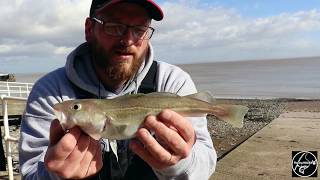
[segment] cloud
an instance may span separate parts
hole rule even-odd
[[[32,0],[6,0],[0,2],[1,9],[0,14],[3,23],[0,29],[1,36],[0,41],[0,45],[12,47],[10,52],[5,53],[6,56],[10,55],[13,56],[20,52],[24,52],[24,50],[30,50],[30,55],[34,54],[35,56],[42,55],[50,56],[51,53],[45,54],[50,50],[67,46],[68,47],[74,47],[78,43],[84,41],[83,33],[85,17],[87,16],[89,9],[90,1],[59,0],[52,1],[46,0],[36,2]],[[0,53],[0,58],[4,54]],[[44,50],[44,54],[40,52]]]
[[[165,19],[160,22],[155,22],[156,32],[152,40],[155,49],[156,59],[174,63],[183,63],[207,61],[215,61],[285,57],[320,55],[319,39],[320,19],[320,11],[317,9],[292,13],[285,13],[263,18],[246,17],[235,9],[228,9],[221,6],[216,6],[208,4],[201,4],[202,1],[194,0],[181,0],[179,1],[165,1],[161,5],[165,13]],[[1,0],[0,5],[0,15],[2,22],[0,29],[0,62],[10,62],[9,64],[22,66],[27,63],[31,67],[36,67],[40,64],[46,66],[39,69],[47,71],[63,65],[66,57],[69,52],[84,41],[84,25],[85,19],[88,15],[91,1],[87,0],[44,0],[35,2],[34,0]],[[6,65],[7,71],[14,71],[14,67]]]
[[[46,0],[36,2],[32,0],[6,0],[0,2],[1,10],[0,15],[1,19],[5,22],[5,26],[1,26],[1,33],[3,33],[3,37],[22,40],[28,42],[49,41],[59,45],[58,41],[65,43],[66,40],[62,40],[68,37],[72,37],[72,33],[82,34],[84,19],[88,13],[89,5],[88,1],[59,0],[52,1]]]
[[[89,13],[90,1],[78,0],[53,0],[55,1],[46,0],[36,1],[32,0],[2,0],[0,3],[0,16],[3,24],[0,27],[0,63],[3,64],[0,70],[3,71],[20,71],[23,66],[33,67],[27,71],[39,71],[39,69],[46,71],[51,70],[63,65],[67,54],[75,47],[82,42],[84,42],[84,22]],[[44,67],[39,68],[40,65]]]
[[[295,12],[291,14],[285,13],[269,17],[261,18],[247,18],[240,14],[234,9],[226,9],[222,7],[216,7],[200,8],[196,6],[191,6],[186,3],[175,3],[171,2],[162,4],[165,12],[165,21],[156,24],[157,31],[153,41],[156,48],[161,50],[159,56],[160,58],[171,59],[176,63],[204,61],[213,61],[268,58],[283,57],[306,56],[320,55],[318,42],[319,36],[316,39],[308,38],[309,34],[313,32],[319,32],[320,28],[320,11],[316,9],[308,11]]]

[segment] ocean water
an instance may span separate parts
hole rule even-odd
[[[320,57],[315,58],[299,58],[293,59],[271,60],[240,61],[234,62],[205,63],[193,64],[179,65],[191,75],[199,91],[210,91],[216,98],[292,98],[315,99],[320,99]],[[34,74],[16,74],[18,82],[34,82],[45,74],[36,73]]]
[[[314,99],[320,99],[320,57],[313,58],[300,58],[292,59],[248,61],[236,62],[212,63],[185,65],[181,65],[181,67],[190,73],[199,91],[210,90],[214,96],[224,98],[291,98]]]

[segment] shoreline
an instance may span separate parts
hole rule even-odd
[[[310,100],[302,99],[291,99],[284,98],[280,99],[269,99],[265,100],[261,99],[216,99],[218,104],[220,103],[245,105],[250,108],[244,119],[244,126],[241,128],[233,128],[228,124],[222,121],[218,120],[213,116],[208,116],[208,129],[213,140],[214,145],[218,155],[218,160],[222,159],[226,155],[249,138],[258,132],[282,114],[290,112],[320,112],[320,99],[314,99]]]

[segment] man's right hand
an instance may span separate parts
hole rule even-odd
[[[102,167],[103,163],[102,162],[101,147],[100,143],[84,133],[77,127],[70,129],[68,133],[63,130],[58,120],[53,120],[51,124],[50,131],[50,142],[44,159],[46,167],[48,170],[55,173],[59,176],[66,179],[81,179],[92,176],[100,171]]]

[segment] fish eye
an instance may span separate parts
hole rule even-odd
[[[80,110],[81,108],[81,104],[75,104],[70,108],[73,110]]]

